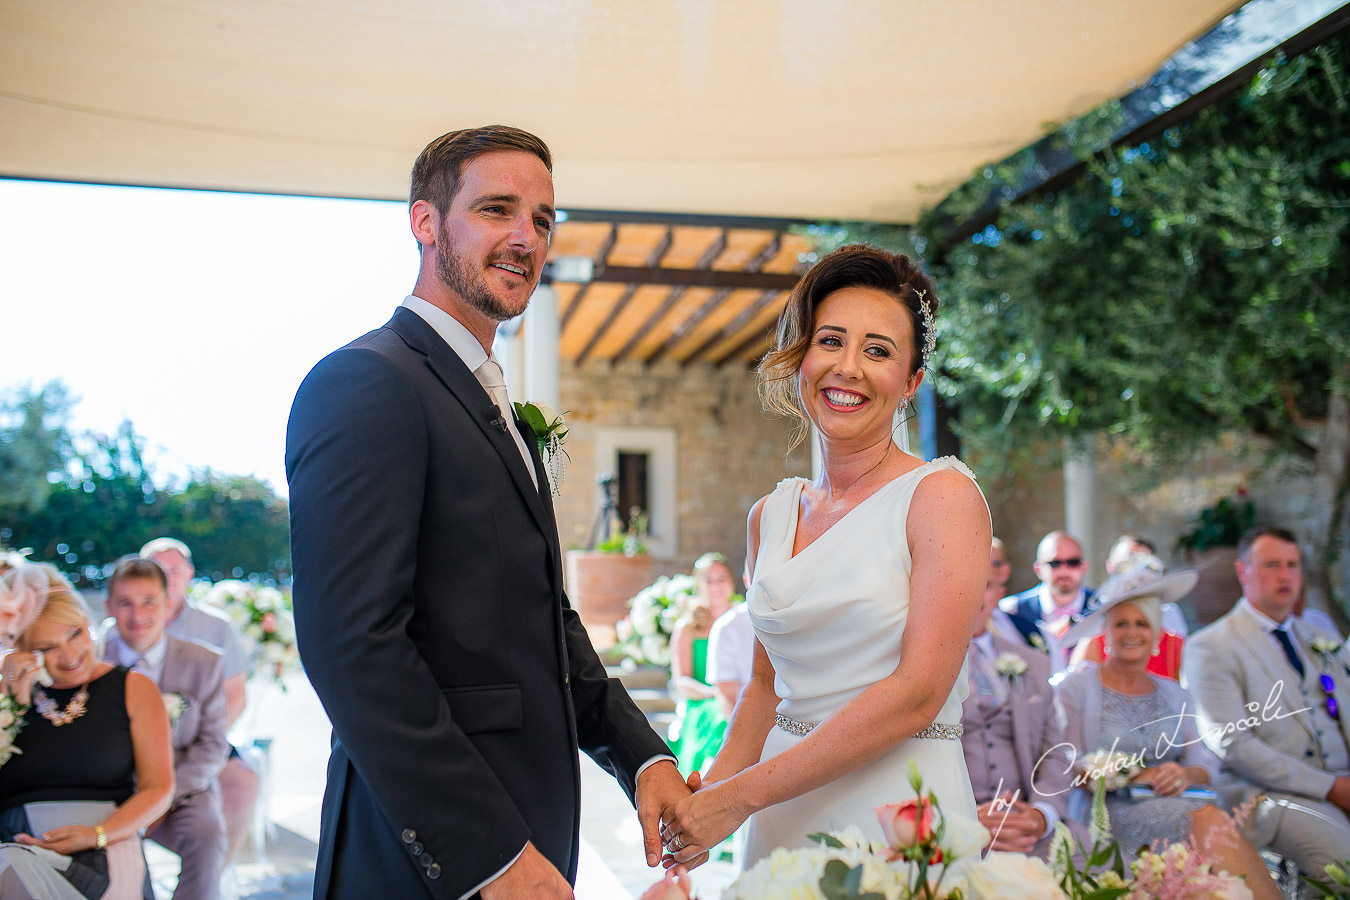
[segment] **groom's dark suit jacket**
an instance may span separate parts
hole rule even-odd
[[[472,373],[428,323],[404,307],[388,323],[321,360],[302,383],[292,408],[287,440],[296,623],[304,666],[332,722],[334,731],[315,880],[315,897],[365,898],[460,897],[504,867],[530,841],[572,881],[575,876],[579,814],[578,746],[612,773],[632,797],[636,771],[648,758],[668,752],[619,683],[608,679],[563,592],[559,544],[544,471],[533,451],[537,490],[510,435],[492,422],[498,411]]]

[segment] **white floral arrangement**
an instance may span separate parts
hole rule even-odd
[[[548,404],[540,401],[513,403],[517,416],[531,428],[536,438],[538,451],[547,471],[553,496],[559,496],[561,483],[566,476],[566,461],[570,460],[562,446],[567,437],[569,429],[564,417]]]
[[[693,576],[686,574],[678,574],[659,578],[631,599],[629,616],[617,623],[616,629],[619,639],[619,648],[626,660],[638,665],[668,666],[670,662],[670,640],[677,621],[688,599],[696,595],[696,582]]]
[[[276,588],[233,579],[221,581],[200,589],[204,602],[224,611],[251,645],[251,653],[257,667],[268,670],[279,682],[288,666],[297,659],[295,626],[289,598]]]
[[[7,692],[0,692],[0,767],[8,762],[13,755],[22,753],[21,749],[17,747],[16,740],[25,723],[24,717],[28,709],[27,705],[20,704]]]
[[[1014,652],[1005,652],[998,655],[994,662],[995,669],[998,674],[1006,678],[1011,682],[1015,682],[1018,677],[1026,673],[1028,665],[1024,658]]]
[[[1202,846],[1194,839],[1165,845],[1160,839],[1127,864],[1117,842],[1098,836],[1090,849],[1079,846],[1063,822],[1057,825],[1048,863],[1020,853],[988,852],[982,859],[979,852],[990,840],[989,832],[976,821],[953,815],[944,817],[933,793],[923,794],[921,780],[911,762],[911,785],[917,785],[914,800],[876,808],[886,843],[870,842],[856,825],[838,833],[810,835],[820,846],[797,849],[779,848],[745,872],[721,895],[724,900],[1065,900],[1157,900],[1250,900],[1252,895],[1242,879],[1214,869],[1212,847]],[[663,900],[691,900],[689,887],[667,879],[643,896]],[[1094,790],[1094,819],[1105,816],[1105,792]],[[1329,877],[1350,887],[1350,876],[1328,866]],[[1250,803],[1232,820],[1237,827],[1250,811]],[[1100,751],[1110,763],[1109,751]]]
[[[1143,769],[1137,758],[1121,751],[1106,749],[1100,749],[1082,757],[1079,767],[1084,784],[1100,780],[1104,781],[1106,790],[1117,791],[1125,789]]]

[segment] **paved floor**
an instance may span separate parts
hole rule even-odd
[[[259,822],[258,836],[225,876],[226,900],[299,900],[311,897],[320,808],[328,753],[329,727],[324,711],[302,673],[290,673],[284,681],[285,690],[274,684],[251,683],[248,732],[255,738],[269,739],[267,792],[267,822]],[[626,796],[609,776],[582,756],[583,805],[581,854],[576,894],[578,900],[633,900],[659,878],[659,870],[648,869],[643,856],[640,829]],[[147,842],[147,853],[158,898],[170,898],[177,870],[177,857]],[[699,900],[715,900],[733,877],[733,866],[725,862],[709,864],[694,872]]]

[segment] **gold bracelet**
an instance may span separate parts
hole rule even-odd
[[[108,840],[106,832],[102,825],[98,825],[94,827],[96,835],[96,849],[105,849],[108,844]]]

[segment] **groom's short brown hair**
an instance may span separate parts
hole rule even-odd
[[[531,133],[509,126],[494,125],[449,132],[435,139],[422,150],[413,166],[409,198],[410,206],[420,200],[428,201],[440,214],[445,214],[458,190],[464,166],[478,156],[497,151],[519,151],[533,154],[541,160],[548,171],[552,172],[551,154],[546,144]]]

